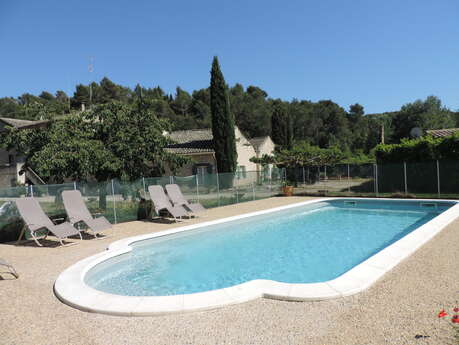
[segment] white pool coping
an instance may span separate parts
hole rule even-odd
[[[358,293],[368,288],[390,270],[432,238],[459,216],[459,203],[453,200],[412,199],[332,198],[321,198],[269,209],[176,228],[170,230],[127,238],[112,243],[105,251],[82,260],[71,266],[59,275],[54,285],[54,292],[61,301],[71,306],[84,311],[123,316],[144,316],[212,309],[223,306],[247,301],[262,297],[280,300],[295,301],[315,301],[342,297]],[[84,281],[85,274],[97,264],[132,250],[131,244],[141,241],[213,225],[319,202],[343,199],[368,200],[388,200],[406,202],[456,202],[456,204],[433,219],[351,269],[337,278],[326,282],[303,284],[293,284],[267,280],[253,280],[231,287],[198,293],[167,296],[125,296],[106,293],[88,286]]]

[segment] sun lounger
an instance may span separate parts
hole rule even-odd
[[[59,239],[60,244],[64,246],[62,240],[70,236],[79,235],[82,239],[80,232],[67,222],[55,225],[44,212],[37,200],[31,197],[17,199],[15,202],[18,210],[25,223],[17,243],[21,240],[24,235],[26,228],[28,228],[33,239],[39,247],[43,245],[38,240],[42,238],[46,238],[50,232]],[[38,235],[39,230],[47,230],[46,234],[43,236]]]
[[[0,258],[0,266],[4,266],[8,268],[9,269],[9,273],[16,277],[17,278],[19,278],[19,275],[13,266],[4,260]]]
[[[162,210],[167,210],[169,214],[173,217],[176,222],[177,218],[181,218],[188,215],[186,209],[178,205],[174,206],[169,199],[165,193],[163,187],[159,185],[150,185],[148,189],[153,205],[154,210],[159,217]]]
[[[92,216],[85,203],[79,190],[68,190],[62,192],[62,196],[65,209],[69,219],[69,222],[73,225],[80,223],[84,223],[92,232],[95,238],[97,234],[101,232],[112,228],[112,224],[103,216],[95,218]]]
[[[178,185],[176,184],[169,184],[164,187],[165,188],[170,199],[174,205],[178,205],[182,206],[186,209],[194,214],[200,213],[206,211],[206,209],[199,203],[189,203],[187,199],[186,200]]]

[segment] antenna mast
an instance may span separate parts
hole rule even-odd
[[[93,78],[94,64],[94,57],[90,57],[89,60],[88,71],[90,74],[89,94],[89,107],[93,106],[92,105],[92,93],[93,95],[92,88],[92,83],[94,82]]]

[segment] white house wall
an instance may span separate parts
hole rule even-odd
[[[256,156],[256,152],[251,144],[242,134],[238,128],[235,129],[236,143],[236,148],[238,156],[237,163],[238,161],[238,166],[245,166],[246,171],[256,171],[256,164],[250,161],[251,158]]]

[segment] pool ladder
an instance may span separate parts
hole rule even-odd
[[[422,203],[421,201],[420,206],[422,208],[432,208],[437,209],[438,205],[437,203],[430,202],[426,202]]]
[[[344,203],[345,206],[356,206],[357,202],[355,201],[349,200],[345,200]]]

